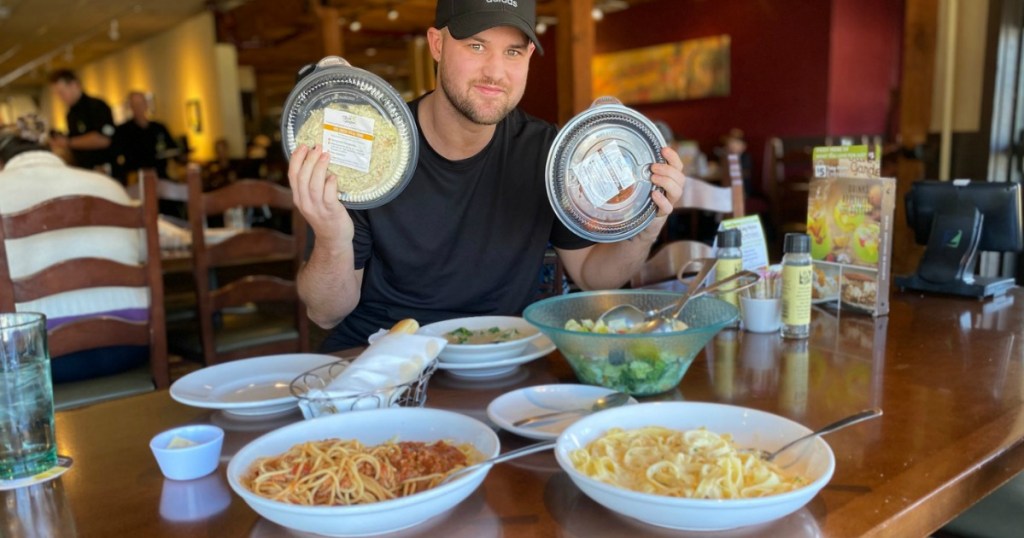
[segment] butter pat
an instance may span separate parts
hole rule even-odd
[[[173,449],[184,448],[197,445],[198,443],[182,437],[178,436],[174,436],[168,444],[167,447],[169,449]]]

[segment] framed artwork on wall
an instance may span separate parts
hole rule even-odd
[[[593,86],[593,97],[614,96],[625,104],[640,104],[722,96],[728,96],[730,92],[730,35],[721,35],[596,55],[592,61]]]
[[[191,132],[197,134],[202,133],[203,126],[202,121],[202,116],[201,103],[199,99],[192,99],[185,102],[186,121],[186,125]]]

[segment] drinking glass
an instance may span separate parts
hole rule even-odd
[[[0,479],[8,480],[30,476],[54,467],[57,461],[54,425],[53,394],[44,314],[27,313],[0,313]]]

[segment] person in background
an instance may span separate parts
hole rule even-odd
[[[408,104],[419,127],[421,144],[415,173],[405,190],[388,204],[368,210],[348,211],[338,202],[336,180],[327,171],[329,156],[320,146],[296,148],[290,159],[289,178],[297,205],[314,232],[316,243],[298,275],[299,292],[314,323],[331,330],[321,349],[328,351],[366,344],[368,335],[403,318],[415,318],[422,323],[473,315],[520,313],[537,295],[537,279],[550,241],[574,283],[584,289],[619,288],[641,267],[682,190],[685,179],[677,152],[667,147],[661,150],[667,164],[655,163],[651,168],[658,217],[636,236],[621,242],[596,244],[575,235],[556,218],[546,195],[544,172],[547,155],[557,133],[556,127],[516,108],[526,88],[530,57],[541,47],[535,33],[536,1],[438,0],[434,27],[427,30],[427,45],[437,65],[438,89]]]
[[[80,82],[74,72],[69,70],[60,70],[53,73],[50,78],[52,88],[57,97],[68,107],[66,118],[68,132],[66,136],[53,136],[50,140],[51,147],[57,151],[69,150],[75,165],[84,168],[98,170],[111,175],[113,162],[112,140],[116,130],[111,110],[106,103],[83,92]]]
[[[757,195],[757,191],[752,183],[751,176],[752,163],[751,156],[747,150],[747,144],[744,138],[744,131],[738,128],[731,128],[727,133],[721,136],[721,145],[714,150],[719,161],[719,165],[722,170],[728,170],[728,156],[733,154],[738,156],[741,168],[741,172],[744,182],[744,186],[745,194],[749,197]]]
[[[203,190],[208,191],[215,190],[225,186],[239,179],[238,172],[235,166],[235,162],[232,158],[231,160],[229,142],[222,138],[215,141],[214,150],[214,159],[205,164],[203,168]]]
[[[70,195],[91,195],[125,205],[132,203],[124,188],[110,177],[91,171],[68,166],[43,144],[44,123],[33,117],[20,118],[15,127],[0,131],[0,214],[16,213],[52,199]],[[104,258],[128,264],[139,264],[144,253],[139,232],[134,230],[105,227],[89,227],[59,230],[6,242],[10,277],[18,279],[69,259],[84,258]],[[146,288],[94,288],[49,296],[15,305],[17,311],[43,312],[49,329],[85,316],[101,313],[132,319],[146,319],[149,296]],[[51,358],[53,382],[59,383],[112,374],[147,363],[149,354],[148,346],[118,346],[85,351]]]
[[[168,178],[168,159],[180,155],[180,149],[166,127],[162,123],[149,119],[149,103],[144,93],[137,91],[133,91],[128,94],[126,102],[133,117],[117,127],[114,137],[114,150],[118,156],[117,160],[119,172],[118,176],[123,182],[130,175],[138,172],[139,168],[155,168],[158,178]]]
[[[232,158],[228,140],[221,138],[215,142],[214,151],[215,155],[214,159],[205,164],[203,169],[204,191],[215,190],[241,179],[259,179],[263,177],[261,167],[262,159],[253,158],[252,145],[247,148],[245,158]],[[265,148],[259,147],[254,151],[261,154],[265,154]]]

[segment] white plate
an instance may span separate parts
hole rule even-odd
[[[548,337],[542,335],[538,338],[532,340],[525,350],[525,354],[520,356],[479,363],[468,364],[448,363],[439,360],[438,368],[449,371],[454,376],[468,378],[485,378],[501,376],[513,371],[520,365],[546,355],[554,351],[556,347]]]
[[[584,408],[589,408],[596,399],[616,391],[602,387],[578,384],[553,384],[527,387],[506,393],[494,399],[487,407],[487,417],[503,429],[524,437],[541,440],[551,440],[557,438],[561,431],[586,414],[568,415],[559,420],[539,423],[535,426],[515,427],[513,423],[522,419],[547,413]],[[626,405],[636,404],[637,400],[630,398]]]
[[[501,359],[515,358],[527,353],[529,344],[540,336],[539,330],[521,317],[511,316],[474,316],[447,320],[425,325],[417,331],[421,334],[446,338],[447,333],[462,328],[472,331],[486,330],[497,327],[503,330],[516,329],[522,336],[514,340],[485,344],[447,344],[438,355],[439,361],[464,364],[472,363],[491,362]]]
[[[220,409],[232,414],[250,416],[275,414],[297,408],[297,399],[290,393],[290,383],[302,373],[328,363],[338,361],[340,357],[318,354],[283,354],[233,361],[204,368],[191,373],[174,382],[170,389],[171,397],[180,403],[201,408]]]

